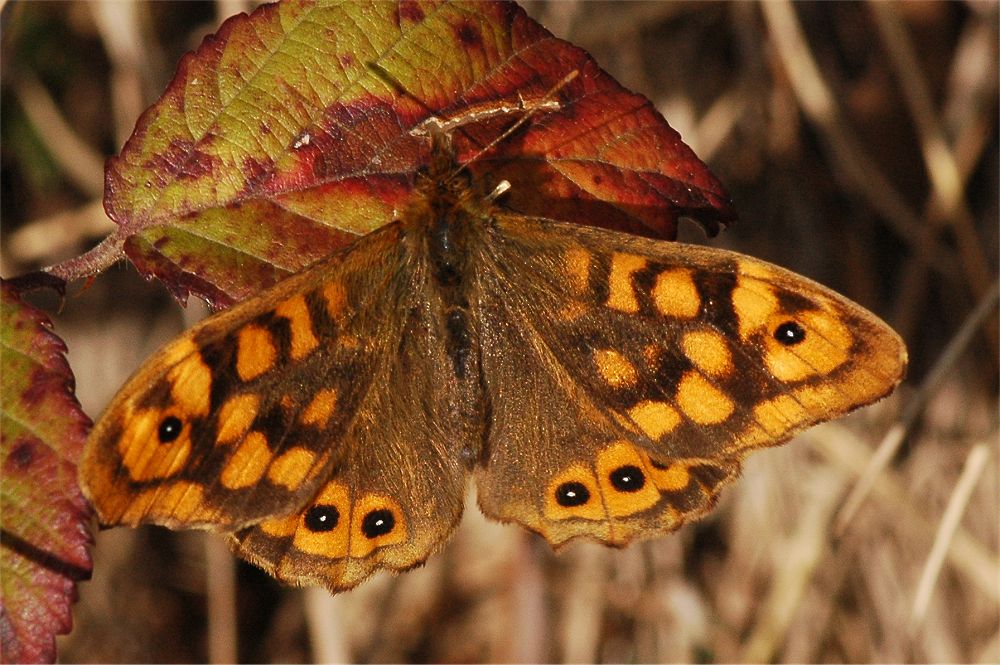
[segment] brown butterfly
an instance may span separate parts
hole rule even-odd
[[[447,133],[436,132],[429,168],[419,174],[412,201],[393,222],[261,294],[200,323],[151,357],[117,395],[90,435],[81,472],[82,483],[103,523],[209,529],[229,534],[238,553],[284,581],[350,589],[379,568],[404,570],[420,564],[444,543],[460,518],[468,480],[474,476],[481,510],[492,518],[520,523],[556,546],[581,535],[615,546],[666,533],[710,510],[721,488],[736,476],[747,451],[780,443],[804,428],[879,399],[895,388],[905,371],[906,349],[897,335],[870,312],[806,278],[747,256],[512,213],[455,168]]]

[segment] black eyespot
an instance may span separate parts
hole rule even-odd
[[[805,329],[795,321],[786,321],[778,326],[775,330],[774,337],[780,344],[787,346],[794,346],[804,341],[806,334]]]
[[[395,525],[395,518],[391,510],[384,509],[378,509],[370,512],[365,516],[362,522],[362,530],[365,536],[372,539],[388,533],[392,531]]]
[[[582,483],[576,482],[567,482],[560,485],[556,490],[555,494],[557,503],[564,507],[573,507],[582,505],[588,502],[590,498],[590,492]]]
[[[645,483],[644,473],[637,467],[632,465],[626,465],[616,469],[610,473],[609,478],[613,486],[618,490],[622,492],[635,492],[641,490]]]
[[[160,443],[169,443],[177,439],[180,435],[183,428],[183,424],[179,418],[171,415],[164,418],[160,423],[158,429],[158,436]]]
[[[334,530],[339,522],[339,512],[336,506],[320,504],[312,507],[308,510],[305,516],[305,525],[310,531],[317,532],[326,532]]]

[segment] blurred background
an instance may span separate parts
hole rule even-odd
[[[379,575],[356,590],[333,597],[323,591],[284,588],[251,566],[235,562],[219,537],[149,528],[98,533],[93,580],[81,585],[73,632],[59,640],[62,662],[306,661],[823,662],[997,662],[1000,658],[1000,602],[996,288],[998,252],[998,6],[997,2],[835,3],[579,2],[527,2],[524,7],[550,30],[588,50],[622,85],[647,95],[726,186],[741,214],[740,222],[711,243],[772,260],[839,290],[889,320],[909,344],[911,363],[908,380],[891,398],[841,420],[814,428],[782,448],[756,453],[711,516],[670,536],[617,551],[579,542],[555,556],[542,540],[517,528],[490,523],[471,507],[451,543],[423,568],[398,577]],[[233,13],[252,9],[253,2],[10,2],[2,6],[2,113],[0,117],[0,269],[5,278],[80,254],[113,228],[102,209],[103,160],[119,150],[141,112],[163,91],[179,58]],[[57,333],[66,340],[83,407],[93,418],[141,360],[205,311],[197,302],[181,310],[163,289],[123,263],[48,305]],[[708,242],[693,224],[681,239]]]

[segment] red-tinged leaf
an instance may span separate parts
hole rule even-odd
[[[552,93],[559,110],[538,111],[524,126],[468,167],[489,188],[506,179],[513,185],[503,203],[523,212],[673,239],[679,215],[696,218],[711,232],[735,217],[721,186],[645,98],[623,89],[583,51],[551,35],[514,4],[503,2],[427,2],[300,2],[272,4],[230,19],[194,53],[186,55],[163,97],[143,114],[120,156],[108,162],[105,207],[117,224],[127,254],[143,273],[160,277],[181,300],[192,291],[219,307],[241,299],[389,221],[411,193],[414,172],[428,161],[429,141],[412,130],[431,116],[448,119],[480,112],[481,119],[466,124],[454,134],[459,160],[469,160],[523,115],[522,110],[490,116],[481,111],[540,102]],[[575,71],[578,76],[560,89],[559,83]]]
[[[11,286],[4,282],[0,288],[0,457],[0,634],[1,662],[52,662],[55,658],[55,635],[66,633],[71,627],[70,605],[76,597],[75,583],[90,576],[89,533],[87,527],[90,513],[76,480],[77,464],[90,424],[73,394],[74,380],[64,355],[66,346],[50,331],[51,325],[43,314],[22,303]]]

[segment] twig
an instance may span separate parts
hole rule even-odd
[[[204,538],[207,576],[207,635],[209,663],[234,663],[238,661],[238,642],[236,598],[235,561],[228,547],[222,539],[213,535],[208,535]]]
[[[122,145],[133,130],[136,120],[146,106],[143,83],[150,78],[149,73],[154,63],[159,61],[159,53],[154,41],[146,38],[141,29],[140,14],[148,10],[143,3],[124,3],[113,0],[101,0],[88,3],[96,27],[101,37],[111,64],[109,79],[116,145]]]
[[[1000,561],[981,543],[960,526],[955,533],[952,544],[947,553],[950,563],[959,571],[981,592],[995,602],[1000,602],[1000,588],[997,584],[997,572],[1000,568]],[[923,509],[923,498],[920,499],[920,510],[916,506],[917,500],[904,489],[904,484],[898,473],[888,468],[872,487],[872,494],[885,506],[884,510],[893,515],[893,520],[927,533],[934,527]],[[837,423],[827,423],[824,427],[839,430],[837,437],[825,437],[816,439],[814,448],[826,458],[860,476],[865,469],[870,450],[851,430]]]
[[[22,227],[13,232],[7,240],[5,248],[16,263],[23,264],[40,263],[57,260],[62,256],[78,252],[84,244],[92,238],[102,237],[114,231],[117,227],[107,216],[99,199],[94,199],[84,205],[30,221]]]
[[[520,532],[517,536],[517,574],[512,581],[512,604],[514,608],[512,625],[516,627],[516,632],[507,643],[510,650],[504,654],[513,662],[542,662],[546,660],[546,641],[549,635],[548,618],[546,604],[545,580],[533,548],[532,536]]]
[[[890,3],[872,2],[870,6],[900,81],[902,91],[918,130],[927,171],[933,190],[931,220],[940,219],[951,226],[956,238],[970,289],[976,298],[982,297],[988,287],[990,272],[972,216],[964,199],[964,181],[947,141],[942,125],[935,110],[925,81],[921,73],[912,44],[898,18],[897,11]]]
[[[913,636],[924,620],[938,576],[973,491],[989,458],[989,446],[983,442],[974,446],[967,457],[962,473],[951,496],[938,528],[934,543],[923,570],[917,588],[910,618],[909,631]]]
[[[323,587],[309,587],[303,592],[305,606],[306,620],[309,633],[314,663],[344,663],[351,662],[349,649],[346,636],[341,625],[343,596],[334,596]]]
[[[782,560],[775,579],[762,602],[758,620],[746,641],[740,662],[772,663],[779,648],[784,641],[788,630],[805,595],[816,568],[821,564],[827,545],[828,526],[835,507],[836,493],[816,492],[804,506],[796,530],[781,547]]]
[[[572,572],[574,583],[567,589],[562,599],[562,622],[559,628],[560,654],[562,662],[596,662],[600,657],[602,618],[607,603],[602,589],[607,576],[608,560],[607,550],[593,543],[581,543],[570,553],[573,557]]]
[[[697,145],[692,147],[704,162],[710,162],[713,156],[736,127],[737,121],[744,112],[747,104],[745,96],[737,89],[733,89],[718,97],[698,122],[694,135]]]
[[[902,240],[912,245],[916,243],[923,223],[921,219],[896,190],[867,154],[857,139],[846,130],[848,126],[824,78],[808,44],[794,10],[789,0],[774,0],[760,4],[770,34],[795,94],[806,115],[823,134],[835,160],[848,180],[866,199]],[[949,274],[948,263],[942,259],[944,248],[942,252],[929,257],[935,269],[945,275]]]

